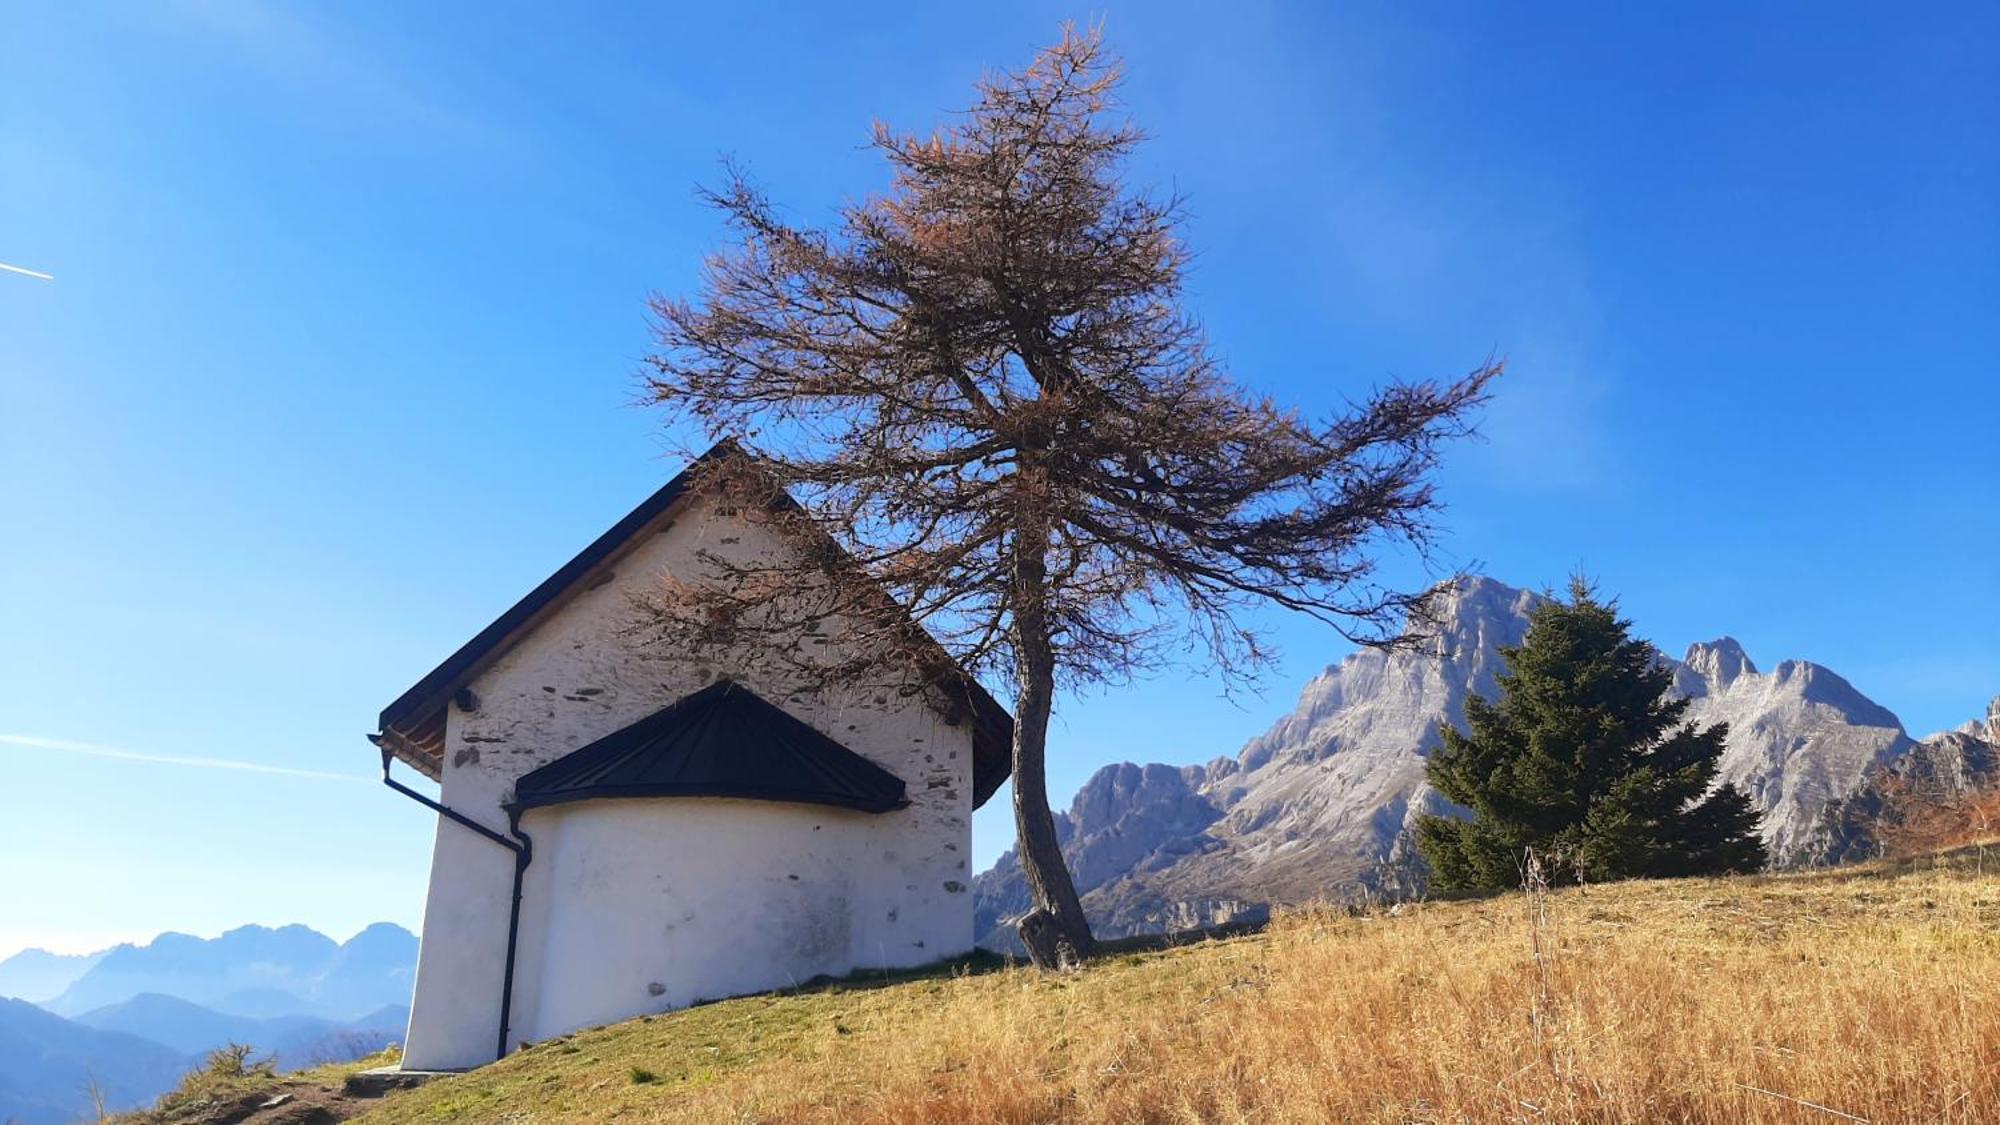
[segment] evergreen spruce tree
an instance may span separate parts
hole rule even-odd
[[[1504,649],[1498,702],[1474,697],[1466,702],[1467,734],[1449,728],[1427,766],[1429,780],[1443,795],[1474,812],[1471,820],[1427,816],[1418,825],[1418,845],[1431,867],[1433,888],[1459,892],[1497,890],[1519,885],[1524,849],[1531,847],[1556,877],[1600,880],[1754,871],[1766,861],[1755,813],[1746,795],[1732,784],[1711,789],[1728,730],[1724,723],[1701,729],[1681,721],[1690,701],[1669,696],[1672,674],[1649,643],[1629,637],[1629,625],[1581,579],[1573,579],[1568,600],[1551,600],[1534,611],[1524,645]]]

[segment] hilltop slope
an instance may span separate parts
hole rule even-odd
[[[555,1039],[468,1074],[388,1097],[361,1119],[381,1123],[451,1121],[1000,1121],[1337,1120],[1807,1122],[1831,1119],[1813,1104],[1866,1120],[2000,1120],[2000,994],[1986,984],[2000,968],[2000,880],[1953,863],[1733,879],[1623,884],[1483,901],[1284,915],[1265,934],[1111,958],[1072,978],[1019,969],[729,1001]]]

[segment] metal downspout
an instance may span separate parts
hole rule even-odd
[[[370,736],[382,753],[382,774],[385,785],[512,852],[514,857],[514,868],[506,950],[500,1001],[500,1016],[495,1060],[506,1057],[510,1027],[512,995],[524,874],[532,858],[532,840],[518,827],[522,809],[511,804],[501,806],[509,817],[509,835],[505,836],[425,795],[398,782],[390,775],[394,751],[381,744],[381,736]]]
[[[502,806],[509,818],[509,834],[517,841],[504,970],[504,981],[501,1000],[499,1059],[507,1055],[507,1041],[510,1029],[511,1007],[519,923],[523,892],[524,874],[532,859],[532,841],[520,828],[521,807],[512,803]]]

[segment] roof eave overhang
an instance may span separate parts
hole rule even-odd
[[[428,753],[394,730],[386,729],[380,732],[368,735],[368,740],[390,756],[414,768],[433,781],[440,781],[442,773],[442,756]]]

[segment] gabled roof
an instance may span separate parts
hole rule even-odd
[[[820,804],[879,814],[906,805],[905,782],[738,683],[719,680],[656,713],[524,775],[516,783],[514,806],[530,808],[588,799],[646,797],[725,797]]]
[[[554,613],[645,538],[645,533],[662,526],[699,483],[702,469],[724,458],[749,455],[736,442],[725,440],[708,450],[384,709],[374,741],[435,781],[441,777],[447,711],[454,697],[536,625]],[[960,673],[940,679],[935,686],[951,705],[950,719],[969,718],[973,725],[974,804],[981,806],[1010,774],[1012,717],[970,674]]]

